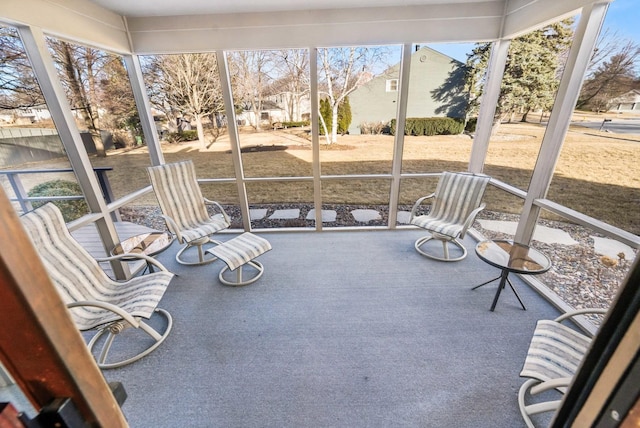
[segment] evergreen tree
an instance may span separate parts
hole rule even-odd
[[[352,119],[351,109],[350,107],[349,98],[345,97],[343,101],[339,104],[338,109],[338,133],[344,135],[348,133],[348,129],[351,123]]]
[[[331,135],[332,127],[332,111],[330,101],[326,98],[322,98],[320,101],[320,106],[319,131],[320,135]]]
[[[572,27],[572,20],[568,19],[547,26],[515,39],[511,42],[507,59],[494,121],[498,122],[505,118],[509,118],[514,114],[522,114],[522,120],[526,120],[527,113],[536,109],[548,110],[552,106],[559,82],[558,71],[563,54],[568,49],[573,35]],[[477,44],[472,53],[468,55],[467,64],[469,71],[467,78],[467,88],[471,96],[470,108],[477,108],[479,104],[478,100],[481,95],[490,53],[491,43]]]

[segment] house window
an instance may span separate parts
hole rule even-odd
[[[389,92],[397,92],[398,88],[398,79],[387,79],[386,82],[386,91]]]
[[[269,112],[261,112],[261,120],[269,120]]]

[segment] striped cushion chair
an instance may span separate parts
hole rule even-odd
[[[481,201],[490,177],[483,174],[444,172],[441,176],[435,192],[417,200],[411,211],[410,224],[426,229],[430,234],[417,240],[415,244],[416,250],[423,256],[442,261],[458,261],[466,258],[467,250],[459,240],[464,237],[467,230],[472,224],[476,216],[486,206]],[[426,250],[425,244],[433,239],[442,241],[444,255],[440,256]],[[417,215],[418,210],[423,202],[433,198],[428,215]],[[461,255],[454,257],[450,257],[448,243],[450,243],[459,248]]]
[[[565,313],[554,320],[538,320],[520,376],[528,378],[520,388],[518,396],[519,407],[524,421],[529,428],[535,427],[531,417],[538,414],[557,410],[561,402],[561,397],[556,400],[549,400],[551,391],[555,390],[562,394],[566,391],[579,367],[584,356],[589,348],[592,338],[569,327],[561,322],[579,315],[590,314],[605,314],[607,309],[590,308],[577,310]],[[541,402],[537,397],[544,397]]]
[[[205,259],[204,245],[208,243],[217,244],[221,243],[210,238],[211,235],[230,226],[230,220],[227,214],[219,203],[203,198],[197,179],[193,162],[189,160],[147,168],[152,185],[168,228],[184,246],[176,255],[176,262],[186,265],[199,265],[216,261],[215,257]],[[183,257],[185,251],[195,246],[198,251],[198,261],[190,261]],[[211,216],[207,213],[207,205],[213,205],[219,212]]]
[[[143,259],[157,267],[160,271],[121,282],[112,280],[102,269],[99,264],[70,234],[59,209],[53,203],[49,203],[22,216],[21,221],[63,301],[70,310],[71,317],[80,331],[98,330],[87,345],[95,357],[94,348],[99,342],[103,346],[96,358],[99,368],[106,369],[120,367],[138,360],[153,351],[165,340],[172,328],[172,318],[168,312],[157,307],[173,276],[162,264],[149,256],[130,254],[105,258],[98,261],[105,261],[136,257]],[[123,337],[118,346],[112,347],[115,337],[130,326],[148,335],[132,342]],[[150,318],[155,312],[163,318],[164,332],[160,333],[142,320]],[[116,357],[106,361],[111,349]]]

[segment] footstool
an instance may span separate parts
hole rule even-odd
[[[231,286],[242,286],[250,284],[254,282],[262,276],[264,269],[262,264],[254,259],[264,253],[272,249],[270,243],[265,239],[249,232],[246,232],[232,239],[207,250],[206,252],[218,258],[226,263],[219,274],[219,279],[221,283]],[[242,269],[245,264],[252,266],[257,271],[256,275],[249,279],[243,281],[242,274]],[[237,271],[235,282],[224,278],[224,273],[228,270]]]

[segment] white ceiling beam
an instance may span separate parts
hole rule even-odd
[[[130,45],[124,20],[121,16],[87,1],[79,0],[1,0],[0,5],[0,19],[10,24],[30,26],[41,28],[46,34],[77,43],[80,43],[118,53],[130,53]]]
[[[334,46],[388,44],[400,44],[418,42],[471,42],[497,39],[504,10],[504,1],[471,3],[463,8],[459,5],[443,4],[426,6],[388,7],[302,11],[191,16],[128,18],[127,24],[131,37],[134,51],[139,54],[158,53],[172,53],[184,51],[201,52],[219,49],[257,49],[306,48],[310,46]]]
[[[551,23],[574,16],[578,15],[583,7],[588,6],[592,3],[609,3],[614,0],[602,0],[590,2],[581,0],[543,1],[537,0],[533,1],[529,0],[513,0],[508,3],[506,15],[503,38],[514,38],[529,32],[543,27]]]

